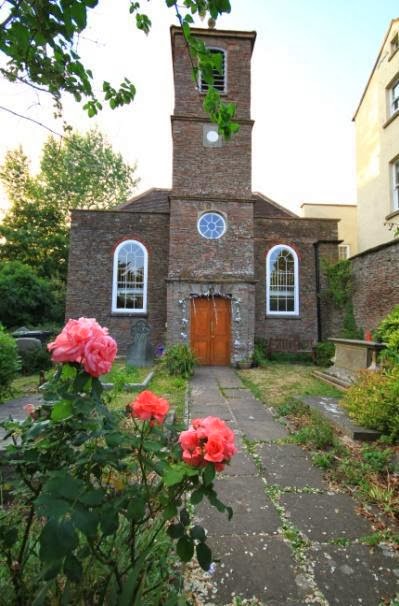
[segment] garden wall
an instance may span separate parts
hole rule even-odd
[[[399,304],[399,240],[395,239],[389,242],[367,250],[351,258],[353,282],[353,302],[356,322],[358,326],[365,330],[373,330],[386,315],[391,311],[394,306]]]

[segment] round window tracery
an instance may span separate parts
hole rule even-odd
[[[198,230],[201,236],[208,239],[217,239],[223,236],[226,230],[226,224],[225,220],[221,214],[213,212],[207,212],[201,216],[198,222]]]

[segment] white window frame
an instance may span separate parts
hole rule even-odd
[[[121,243],[116,247],[114,254],[113,265],[112,297],[112,313],[135,315],[138,314],[147,314],[147,301],[148,279],[148,253],[146,247],[139,241],[132,239],[121,241]],[[118,259],[120,250],[127,244],[134,244],[139,246],[142,250],[144,254],[144,277],[143,300],[143,307],[140,309],[132,309],[118,308],[117,305],[118,283]]]
[[[392,84],[389,89],[389,98],[390,116],[392,116],[399,112],[399,77],[395,79],[395,80]]]
[[[224,86],[223,91],[216,89],[221,94],[227,94],[227,53],[226,49],[218,47],[212,46],[208,46],[206,50],[221,52],[224,56]],[[201,71],[199,71],[198,76],[198,88],[201,93],[207,93],[207,88],[203,89],[202,76]],[[205,82],[206,87],[210,86]]]
[[[393,211],[399,211],[399,157],[391,163],[392,179],[392,199]]]
[[[345,260],[349,258],[350,256],[350,245],[348,244],[339,244],[338,247],[339,254],[338,255],[338,259],[341,260]],[[341,255],[341,251],[345,251],[345,255]]]
[[[284,244],[277,244],[268,251],[266,259],[266,313],[268,316],[283,317],[293,317],[299,315],[299,267],[298,256],[295,250],[291,246]],[[273,254],[277,249],[286,250],[293,256],[294,262],[294,311],[276,311],[270,309],[270,278],[271,274],[270,261]]]

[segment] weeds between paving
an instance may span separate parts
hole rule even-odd
[[[359,511],[373,522],[376,531],[368,537],[364,537],[364,542],[370,545],[375,545],[381,542],[389,542],[399,549],[399,472],[398,459],[399,447],[389,443],[388,439],[383,437],[377,442],[373,444],[355,442],[344,436],[334,428],[319,414],[299,402],[294,397],[305,395],[323,396],[341,398],[343,393],[311,376],[312,367],[308,365],[270,362],[262,367],[238,372],[239,376],[255,396],[274,409],[276,415],[284,420],[291,434],[289,440],[311,452],[313,463],[324,471],[327,478],[335,488],[352,494],[359,501]]]

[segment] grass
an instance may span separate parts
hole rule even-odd
[[[289,398],[303,395],[341,398],[343,393],[329,385],[322,382],[311,375],[314,368],[315,367],[303,364],[295,364],[276,362],[271,361],[261,368],[256,368],[239,371],[239,376],[256,397],[263,400],[269,406],[277,407],[282,404]]]

